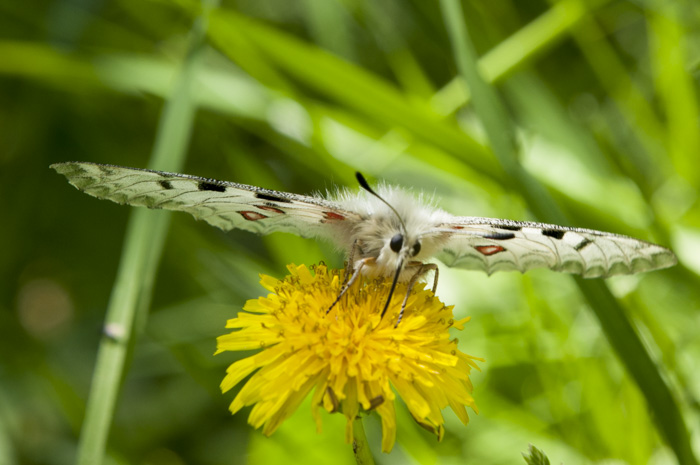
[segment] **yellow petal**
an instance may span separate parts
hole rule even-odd
[[[288,265],[289,276],[282,280],[261,275],[261,285],[271,293],[267,296],[247,301],[243,311],[226,323],[231,332],[217,338],[217,352],[261,349],[258,353],[239,360],[230,366],[221,384],[222,391],[228,391],[248,377],[229,407],[233,414],[245,406],[252,406],[248,422],[268,435],[272,434],[312,391],[312,415],[318,430],[322,429],[320,407],[331,413],[342,412],[346,418],[346,441],[352,441],[354,419],[363,411],[379,413],[382,423],[382,450],[389,452],[395,443],[397,430],[394,403],[397,394],[402,397],[417,422],[441,438],[444,433],[443,408],[451,407],[464,424],[468,421],[466,406],[476,411],[469,374],[479,359],[461,352],[448,330],[453,327],[460,329],[469,319],[454,320],[451,306],[446,306],[419,282],[411,289],[402,321],[397,326],[398,316],[407,289],[406,284],[398,284],[385,317],[381,316],[391,285],[391,279],[358,279],[329,313],[330,305],[335,302],[344,276],[344,270],[330,270],[324,265],[312,267]]]

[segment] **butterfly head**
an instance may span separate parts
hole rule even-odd
[[[405,231],[399,232],[392,236],[388,243],[389,252],[388,250],[386,255],[395,255],[394,261],[396,262],[395,268],[399,268],[409,260],[417,256],[421,250],[421,243],[419,239],[410,239],[407,235]]]
[[[393,206],[371,188],[363,176],[358,172],[356,176],[361,186],[388,207],[391,212],[390,217],[383,217],[380,223],[374,226],[380,231],[380,236],[384,238],[376,260],[378,274],[399,276],[407,263],[415,258],[421,251],[422,244],[420,238],[410,233],[403,218]]]

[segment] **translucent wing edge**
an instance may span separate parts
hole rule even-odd
[[[88,162],[63,162],[49,166],[67,178],[70,184],[89,195],[122,204],[180,211],[186,212],[223,230],[241,229],[260,234],[265,234],[276,231],[290,232],[305,237],[329,237],[332,241],[335,229],[329,226],[347,220],[354,223],[358,218],[358,214],[341,209],[338,204],[316,197],[293,194],[242,184],[176,173]],[[203,202],[194,204],[171,202],[182,196],[170,188],[180,182],[187,182],[189,187],[181,192],[199,192],[207,195]],[[129,183],[129,176],[145,177],[138,182],[160,184],[160,189],[135,195],[132,188],[136,183]],[[233,208],[220,210],[230,202]],[[216,211],[212,207],[207,210],[207,206],[219,205]],[[166,196],[166,192],[174,192],[176,195]],[[251,208],[237,209],[234,205]],[[285,214],[294,210],[294,216]],[[239,213],[247,222],[238,218]],[[267,224],[267,218],[274,222]],[[236,200],[237,193],[241,199]],[[250,198],[255,198],[253,203]]]
[[[327,208],[337,209],[338,206],[317,197],[289,193],[281,191],[277,191],[254,186],[184,174],[140,168],[128,167],[118,165],[87,162],[60,162],[48,166],[66,177],[70,184],[82,191],[99,198],[106,198],[87,190],[98,183],[94,177],[84,175],[88,174],[85,167],[89,166],[108,173],[108,169],[125,170],[154,174],[164,178],[176,178],[209,184],[226,188],[240,189],[254,193],[272,196],[298,202],[306,203]],[[119,201],[110,198],[107,200]]]

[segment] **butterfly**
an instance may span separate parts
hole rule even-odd
[[[330,241],[347,252],[349,271],[336,303],[359,276],[394,278],[382,317],[386,311],[397,283],[408,282],[408,289],[428,271],[435,271],[433,292],[437,285],[438,266],[424,261],[434,257],[449,266],[491,272],[516,270],[522,272],[541,267],[591,278],[642,272],[669,267],[678,262],[673,252],[661,246],[622,235],[586,229],[531,222],[453,215],[438,208],[422,196],[394,186],[381,184],[374,190],[359,172],[357,176],[362,191],[338,190],[335,194],[307,196],[271,190],[253,186],[181,174],[87,162],[67,162],[50,165],[59,173],[65,175],[71,184],[90,195],[123,204],[182,211],[223,230],[240,229],[259,234],[267,234],[278,231]],[[396,325],[400,322],[408,296],[407,292]]]

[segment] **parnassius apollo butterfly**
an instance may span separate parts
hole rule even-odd
[[[282,231],[302,236],[329,240],[345,250],[352,270],[351,282],[361,274],[372,277],[393,277],[392,293],[397,281],[411,284],[428,270],[438,270],[435,265],[423,263],[434,256],[447,265],[490,273],[511,270],[524,271],[541,267],[591,278],[635,273],[668,267],[676,263],[675,255],[664,247],[625,236],[593,230],[530,222],[452,215],[424,201],[421,197],[397,187],[379,184],[375,193],[358,172],[358,179],[365,191],[341,190],[327,197],[299,195],[240,184],[180,174],[85,162],[69,162],[50,165],[58,172],[66,176],[71,184],[90,195],[124,204],[183,211],[224,230],[241,229],[260,234]]]

